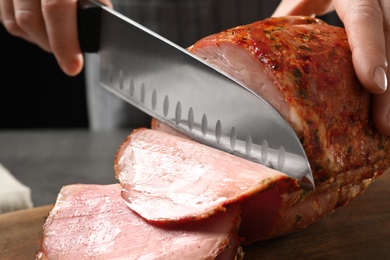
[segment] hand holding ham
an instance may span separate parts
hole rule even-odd
[[[360,81],[367,90],[374,94],[372,105],[374,122],[377,129],[382,133],[386,135],[390,135],[390,92],[387,88],[388,82],[387,80],[390,76],[388,65],[390,58],[390,2],[387,0],[332,0],[283,0],[276,10],[273,16],[295,15],[321,15],[333,10],[335,10],[340,18],[343,22],[348,36],[349,43],[352,53],[354,68]]]

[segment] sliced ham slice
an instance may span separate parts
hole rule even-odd
[[[226,206],[246,198],[273,188],[276,183],[286,184],[295,182],[286,175],[264,166],[187,139],[182,138],[159,131],[147,129],[136,129],[122,144],[116,155],[115,164],[116,177],[124,188],[122,195],[130,208],[149,221],[159,222],[163,221],[170,222],[176,222],[191,221],[208,217],[219,211],[224,211]]]
[[[240,256],[239,240],[236,235],[240,220],[238,207],[229,207],[226,211],[205,220],[182,224],[159,226],[150,224],[130,210],[126,205],[120,195],[121,188],[119,184],[101,185],[74,184],[62,187],[54,206],[45,222],[41,250],[37,255],[37,259],[155,259],[233,259]]]

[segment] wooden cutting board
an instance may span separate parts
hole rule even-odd
[[[30,209],[17,211],[0,215],[0,260],[13,260],[34,259],[36,253],[40,247],[40,239],[42,235],[42,229],[45,219],[52,207],[52,205],[44,206]]]
[[[287,236],[257,243],[244,249],[246,253],[244,259],[365,259],[390,259],[390,173],[388,172],[371,184],[366,192],[344,207],[338,209],[329,216],[305,229]],[[53,206],[50,205],[0,215],[0,260],[15,260],[34,259],[36,253],[40,247],[40,241],[42,234],[42,227],[46,217]]]

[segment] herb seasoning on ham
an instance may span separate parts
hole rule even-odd
[[[389,139],[380,135],[373,129],[369,114],[370,102],[370,95],[360,84],[353,70],[351,54],[344,29],[326,24],[318,19],[307,17],[284,17],[268,19],[251,24],[237,27],[202,39],[190,47],[190,51],[238,79],[264,98],[271,104],[290,122],[303,144],[311,165],[317,185],[342,172],[388,161],[390,154],[377,148],[389,146]],[[377,174],[372,170],[371,177]],[[382,165],[378,167],[383,169],[386,165]]]

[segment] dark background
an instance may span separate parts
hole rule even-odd
[[[67,127],[76,128],[88,126],[84,80],[84,73],[74,77],[67,76],[61,71],[52,54],[46,53],[37,46],[11,35],[0,24],[0,120],[0,129],[23,128],[60,128]]]
[[[46,53],[35,45],[18,38],[11,36],[0,24],[0,129],[69,128],[88,128],[88,121],[85,86],[84,83],[84,72],[74,78],[66,75],[61,71],[52,54]],[[332,24],[341,26],[342,25],[334,12],[320,18]],[[137,18],[142,21],[142,16]],[[169,39],[169,35],[164,35]]]

